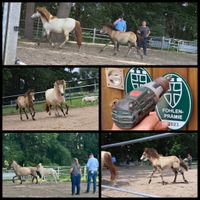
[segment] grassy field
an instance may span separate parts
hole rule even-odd
[[[72,108],[82,107],[91,106],[98,105],[98,102],[94,102],[92,103],[90,102],[82,103],[81,98],[77,99],[74,99],[70,101],[66,101],[66,102],[69,107],[69,109]],[[19,112],[20,111],[16,110],[15,104],[14,106],[4,107],[3,108],[3,115],[6,116],[4,115],[9,115],[18,114]],[[37,113],[38,112],[45,111],[44,103],[36,103],[35,102],[34,107]]]

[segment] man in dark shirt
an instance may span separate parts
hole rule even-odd
[[[143,48],[144,55],[147,55],[147,45],[148,37],[150,34],[150,30],[148,26],[146,26],[146,21],[143,21],[142,24],[142,26],[140,26],[137,32],[141,37],[142,39],[139,40],[138,45],[138,46]]]

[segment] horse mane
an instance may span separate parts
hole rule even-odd
[[[58,85],[63,85],[64,87],[65,88],[66,88],[66,84],[65,80],[58,80],[54,82]]]
[[[106,24],[103,26],[105,26],[113,30],[118,31],[115,27],[115,25],[111,24]]]
[[[55,18],[57,17],[51,15],[51,13],[45,8],[47,7],[37,7],[36,9],[42,16],[43,17],[49,22],[50,19]]]
[[[152,148],[145,148],[144,152],[149,156],[153,158],[159,158],[160,155],[158,153],[156,149]]]

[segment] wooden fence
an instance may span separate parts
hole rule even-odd
[[[193,100],[193,108],[191,117],[188,124],[185,128],[184,130],[197,130],[197,122],[198,108],[197,104],[198,86],[198,68],[192,67],[185,68],[175,67],[154,67],[152,68],[148,67],[146,68],[151,75],[153,79],[154,79],[166,73],[173,72],[179,73],[179,74],[183,76],[188,83],[191,89]],[[112,127],[113,122],[111,116],[111,109],[112,103],[114,99],[121,99],[124,95],[124,91],[118,89],[108,88],[106,82],[106,72],[105,68],[102,68],[101,73],[101,124],[102,130],[110,130]],[[122,67],[124,75],[125,76],[128,71],[131,68],[127,67]]]

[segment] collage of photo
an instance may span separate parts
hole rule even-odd
[[[198,2],[175,2],[171,3],[147,2],[2,2],[2,198],[147,198],[198,198],[198,80],[198,31],[197,26]]]

